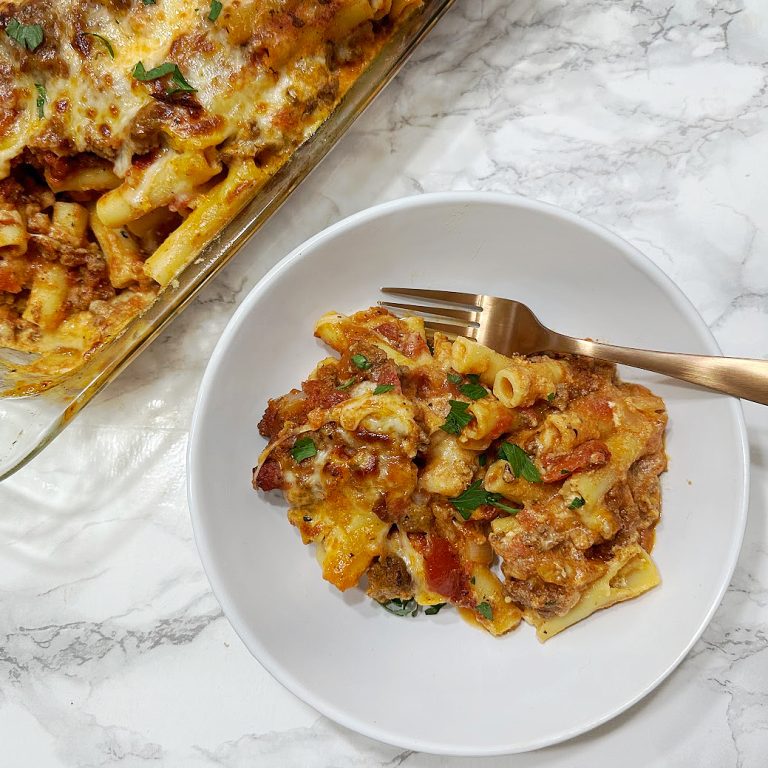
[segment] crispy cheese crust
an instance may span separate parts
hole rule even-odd
[[[209,1],[163,0],[148,4],[140,0],[0,0],[0,346],[43,355],[39,361],[19,371],[31,392],[78,365],[90,351],[114,335],[155,297],[321,124],[395,28],[422,0],[225,0],[219,9]]]
[[[656,585],[660,578],[649,556],[661,505],[659,475],[667,468],[664,447],[666,413],[663,401],[641,386],[618,381],[614,366],[574,356],[505,357],[464,339],[453,343],[436,333],[429,348],[421,320],[395,317],[375,307],[349,316],[328,312],[318,321],[315,333],[341,356],[323,360],[299,388],[270,402],[258,429],[269,442],[254,472],[254,488],[283,491],[290,505],[289,520],[300,530],[304,543],[316,543],[324,577],[342,591],[354,586],[367,574],[367,593],[379,602],[414,600],[419,605],[453,604],[495,636],[510,631],[525,617],[543,641],[599,609],[641,594]],[[503,396],[520,405],[508,406],[494,394],[500,381]]]

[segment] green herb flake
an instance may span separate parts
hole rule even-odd
[[[474,417],[468,410],[470,404],[461,401],[449,400],[450,410],[445,422],[440,428],[444,431],[450,434],[459,435],[466,426],[471,422]]]
[[[168,62],[146,71],[143,61],[139,61],[134,67],[132,74],[134,78],[142,82],[154,80],[174,72],[178,68],[176,64]]]
[[[5,28],[6,35],[16,42],[22,47],[30,51],[34,51],[43,42],[44,36],[43,30],[41,26],[37,24],[31,25],[26,25],[19,22],[16,18],[11,18]]]
[[[492,607],[489,603],[484,601],[477,605],[476,609],[479,614],[491,622],[493,619],[493,611]]]
[[[177,66],[172,74],[171,79],[175,86],[167,92],[167,96],[172,96],[179,92],[192,93],[197,92],[197,89],[189,84],[183,76],[178,67]]]
[[[463,493],[456,497],[449,499],[450,503],[455,507],[464,520],[469,520],[474,510],[483,505],[490,505],[507,512],[512,515],[517,514],[520,510],[502,502],[501,494],[488,492],[483,488],[482,480],[477,480],[471,484]]]
[[[355,382],[355,378],[351,377],[345,381],[338,384],[336,387],[337,390],[345,390],[352,386]]]
[[[501,502],[502,496],[499,494],[494,493],[488,503],[492,506],[506,512],[511,515],[514,516],[522,511],[522,507],[519,508],[508,505]]]
[[[149,70],[146,70],[141,60],[134,67],[132,74],[134,78],[142,82],[152,81],[163,77],[167,75],[171,75],[171,80],[175,87],[171,88],[166,95],[171,96],[179,92],[196,92],[197,89],[190,85],[186,80],[177,65],[171,62],[167,62]]]
[[[103,44],[111,58],[114,59],[115,55],[114,49],[110,41],[105,37],[100,34],[93,32],[85,32],[84,34],[88,36],[92,37],[98,40]]]
[[[154,5],[156,4],[156,0],[142,0],[144,5]]]
[[[447,376],[447,380],[452,383],[456,385],[460,385],[463,381],[462,375],[455,373],[448,373]]]
[[[450,503],[458,510],[462,517],[466,520],[470,518],[473,511],[485,503],[489,493],[483,488],[481,479],[474,482],[458,496],[449,499]]]
[[[39,83],[35,83],[35,88],[38,95],[36,101],[37,112],[38,118],[43,119],[45,111],[45,106],[47,102],[47,93],[45,87]]]
[[[33,53],[42,43],[44,39],[44,34],[42,26],[38,24],[26,25],[19,22],[16,18],[12,18],[7,24],[5,28],[5,33],[22,47]]]
[[[550,402],[554,401],[556,394],[555,392],[550,392],[546,397],[546,399]]]
[[[418,614],[419,606],[415,599],[411,598],[407,600],[403,600],[399,598],[395,598],[383,603],[378,603],[386,610],[395,615],[403,617],[409,615],[414,617]]]
[[[307,436],[303,436],[296,440],[290,452],[293,458],[297,463],[314,456],[317,454],[317,447],[311,438]]]
[[[526,480],[532,483],[538,483],[542,482],[541,474],[524,450],[514,444],[506,442],[501,444],[499,451],[499,456],[508,462],[515,476]]]
[[[587,501],[580,495],[575,497],[574,497],[568,506],[569,509],[577,509],[583,507]]]
[[[372,393],[375,395],[383,394],[389,392],[394,389],[394,385],[390,384],[378,384]]]
[[[218,18],[220,14],[223,7],[222,3],[217,0],[212,0],[211,2],[210,11],[208,15],[208,21],[215,22]]]
[[[358,353],[352,356],[351,359],[352,363],[360,370],[364,371],[369,369],[372,367],[372,363],[363,355]]]
[[[470,382],[459,387],[459,391],[466,396],[473,400],[478,400],[487,397],[488,391],[482,385],[477,382],[470,381]]]
[[[441,609],[447,604],[445,603],[438,603],[430,606],[425,609],[425,615],[434,615],[438,614]]]
[[[478,463],[480,467],[485,467],[487,462],[487,457],[485,453],[483,453],[478,456]]]

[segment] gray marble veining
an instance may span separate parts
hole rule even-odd
[[[460,0],[403,71],[323,164],[256,238],[257,247],[228,267],[169,330],[37,459],[0,488],[0,765],[10,768],[76,766],[282,767],[442,766],[695,766],[761,768],[768,760],[768,409],[745,404],[753,469],[751,507],[744,547],[732,584],[705,635],[676,672],[643,702],[587,736],[529,755],[479,761],[419,755],[370,741],[323,719],[280,687],[247,653],[212,598],[194,549],[185,498],[184,467],[187,429],[200,376],[221,330],[244,295],[278,259],[311,234],[360,208],[407,194],[454,189],[506,190],[552,202],[605,225],[640,248],[679,284],[708,322],[726,354],[768,357],[768,93],[768,3],[757,0]]]

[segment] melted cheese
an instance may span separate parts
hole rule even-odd
[[[263,424],[272,440],[261,461],[277,460],[280,466],[257,471],[256,485],[265,488],[282,487],[291,506],[288,519],[299,528],[305,543],[316,542],[324,578],[342,590],[353,586],[367,573],[369,596],[381,601],[411,599],[424,606],[452,602],[474,624],[497,636],[515,628],[523,617],[535,625],[542,640],[603,607],[631,598],[658,584],[658,575],[647,551],[659,511],[658,474],[664,469],[663,436],[666,419],[663,402],[641,387],[617,381],[610,367],[592,368],[569,356],[556,361],[564,383],[557,404],[545,400],[534,409],[505,408],[491,391],[478,401],[484,409],[469,410],[474,420],[453,435],[434,422],[434,414],[447,414],[448,400],[467,396],[444,363],[454,357],[439,339],[434,346],[439,353],[425,363],[423,350],[401,365],[402,354],[379,341],[376,329],[383,329],[387,338],[399,339],[419,328],[378,308],[346,316],[329,312],[318,322],[315,332],[342,355],[322,361],[299,390],[270,403]],[[288,449],[298,435],[312,435],[317,453],[298,462]],[[500,455],[498,440],[515,444],[526,456],[526,463]],[[462,440],[482,428],[493,437],[476,445]],[[494,353],[476,345],[475,358]],[[382,381],[387,381],[386,391],[374,394]],[[360,369],[359,354],[369,362]]]
[[[41,170],[60,199],[71,200],[66,191],[77,191],[76,201],[92,205],[101,192],[109,189],[94,208],[102,225],[113,229],[155,216],[140,241],[141,264],[135,280],[111,279],[118,296],[121,291],[151,293],[166,285],[320,125],[394,29],[392,24],[371,25],[371,21],[419,5],[418,0],[394,4],[385,0],[369,7],[354,0],[228,0],[215,22],[209,19],[210,3],[168,0],[149,5],[98,0],[19,0],[3,3],[5,23],[17,16],[23,24],[41,24],[44,42],[32,52],[0,32],[0,182],[10,175],[23,185],[30,180],[19,158]],[[90,349],[116,334],[126,323],[100,321],[78,337],[91,339],[89,348],[56,346],[69,335],[56,333],[55,321],[91,308],[62,306],[43,323],[36,323],[23,297],[1,303],[0,338],[10,348],[44,354],[34,367],[17,366],[16,378],[39,373],[47,382],[78,364]],[[5,263],[0,242],[0,293],[19,293],[31,287],[39,254],[34,244],[27,255],[19,290],[17,265]],[[172,92],[177,83],[171,74],[144,82],[133,75],[139,61],[146,71],[171,63],[195,92]],[[22,209],[36,235],[46,235],[47,189]],[[61,275],[63,287],[77,289],[84,279],[74,268]],[[0,188],[0,208],[16,207],[14,188]],[[95,227],[77,247],[94,252]],[[52,240],[44,260],[55,260],[61,247]],[[13,279],[3,279],[3,269],[11,269]],[[98,176],[97,191],[86,185]]]
[[[139,61],[148,71],[169,61],[178,65],[185,79],[196,89],[194,97],[206,117],[214,116],[210,126],[197,114],[193,126],[178,118],[162,120],[167,142],[176,148],[203,147],[258,135],[262,145],[283,145],[285,129],[275,122],[279,111],[298,102],[310,102],[330,80],[322,31],[310,48],[299,34],[291,41],[286,30],[280,30],[291,43],[292,54],[278,71],[257,61],[251,47],[231,44],[225,14],[215,22],[209,22],[207,3],[194,4],[186,0],[168,0],[152,5],[136,4],[130,11],[119,13],[97,3],[80,0],[59,0],[55,7],[56,27],[64,31],[56,47],[56,69],[36,68],[34,54],[23,54],[7,39],[2,47],[3,60],[10,66],[19,91],[19,110],[15,128],[0,149],[0,173],[7,176],[9,161],[20,154],[24,147],[50,146],[52,132],[68,144],[67,152],[92,152],[114,159],[115,172],[121,177],[129,170],[132,156],[143,149],[132,134],[142,110],[156,103],[152,83],[139,81],[131,74]],[[35,82],[45,86],[48,101],[43,119],[37,119]],[[304,120],[298,134],[301,140],[314,128],[314,120]],[[87,33],[96,33],[109,40],[115,55],[113,60],[103,42]],[[23,73],[21,64],[26,57],[33,65]],[[254,3],[254,17],[265,3]],[[77,38],[87,55],[72,44]],[[165,100],[173,111],[173,100]],[[286,9],[296,3],[283,3]]]

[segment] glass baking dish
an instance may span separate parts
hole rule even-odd
[[[123,333],[99,349],[81,366],[59,384],[37,394],[24,396],[0,396],[0,480],[6,478],[40,452],[104,386],[121,372],[191,300],[200,289],[224,266],[279,207],[299,184],[320,162],[373,99],[395,75],[429,31],[453,4],[455,0],[424,0],[423,6],[403,23],[369,66],[349,89],[338,106],[321,126],[293,155],[271,180],[255,194],[251,202],[205,246],[198,256],[143,314],[132,320]]]

